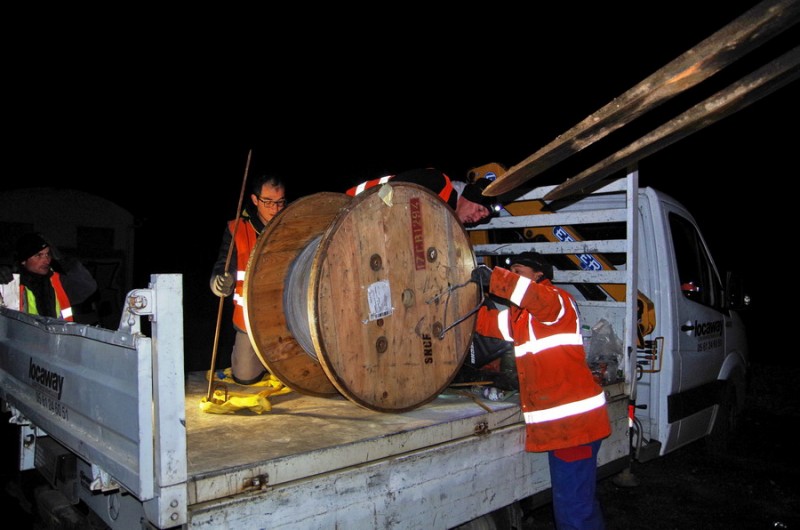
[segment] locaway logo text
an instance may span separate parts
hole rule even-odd
[[[694,335],[698,338],[710,336],[721,336],[723,328],[723,321],[701,322],[695,321],[694,326]]]
[[[64,376],[58,373],[42,367],[33,362],[32,357],[29,364],[29,379],[35,383],[49,390],[57,395],[57,399],[61,399],[64,381]]]

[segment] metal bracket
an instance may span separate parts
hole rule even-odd
[[[491,431],[489,427],[488,422],[482,421],[475,425],[474,434],[478,436],[482,436],[490,434]]]
[[[119,490],[120,488],[119,484],[105,471],[96,465],[95,464],[91,464],[92,479],[88,487],[92,491],[99,491],[106,493]]]
[[[119,329],[125,331],[132,333],[137,333],[141,332],[141,326],[138,317],[145,316],[153,316],[156,311],[156,299],[155,292],[151,289],[136,289],[129,292],[126,299],[126,306],[121,317]]]

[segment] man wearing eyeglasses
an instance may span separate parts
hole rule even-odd
[[[248,337],[244,314],[243,286],[249,258],[256,244],[257,238],[268,222],[284,208],[286,204],[284,183],[280,178],[272,175],[262,175],[253,181],[251,188],[250,203],[245,204],[238,225],[235,219],[228,222],[223,234],[218,256],[212,271],[210,286],[213,293],[219,297],[226,297],[232,294],[234,303],[233,324],[236,332],[231,359],[231,369],[233,380],[240,384],[247,385],[259,382],[267,372],[253,348]],[[225,265],[232,239],[235,245],[227,271]]]

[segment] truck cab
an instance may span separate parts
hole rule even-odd
[[[735,276],[728,274],[724,283],[694,218],[682,205],[667,195],[649,187],[641,190],[640,211],[641,223],[640,244],[639,289],[648,294],[654,302],[657,318],[653,336],[662,342],[659,365],[652,369],[644,362],[637,378],[636,405],[644,439],[661,444],[660,455],[710,434],[724,435],[730,428],[744,400],[748,351],[744,325],[736,309],[743,307]]]

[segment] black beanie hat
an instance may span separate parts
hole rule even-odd
[[[529,252],[524,252],[516,256],[510,257],[508,261],[509,266],[515,264],[523,265],[529,267],[537,272],[542,272],[545,278],[549,280],[553,280],[553,266],[544,257],[544,256],[536,252],[531,251]]]
[[[465,198],[471,201],[482,205],[486,207],[491,211],[498,202],[496,197],[486,196],[482,193],[489,185],[492,181],[486,178],[481,178],[465,185],[461,195]]]
[[[21,262],[26,260],[39,252],[43,249],[49,246],[48,242],[39,234],[35,233],[30,233],[20,237],[17,241],[16,246],[16,261]]]

